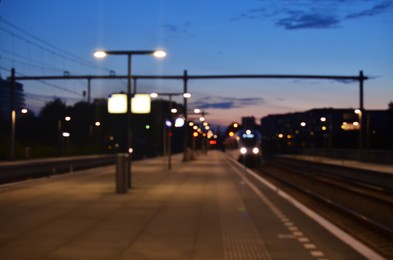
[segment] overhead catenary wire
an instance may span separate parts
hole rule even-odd
[[[38,61],[29,57],[27,57],[17,54],[11,52],[4,49],[0,47],[0,51],[16,57],[29,61],[35,63],[35,65],[33,64],[25,64],[34,67],[38,67],[44,69],[49,69],[55,71],[61,72],[65,71],[55,66],[48,64],[46,64],[40,61]],[[0,56],[0,60],[6,60],[17,63],[24,63],[26,62],[15,60],[14,58],[13,60],[5,58],[6,57]]]
[[[0,17],[0,22],[26,35],[31,38],[40,43],[39,44],[30,40],[7,29],[0,27],[0,29],[9,34],[32,45],[44,50],[53,54],[61,57],[84,66],[96,69],[99,68],[108,72],[112,71],[112,69],[101,67],[97,67],[95,64],[81,58],[50,43],[30,33],[11,23],[7,21]],[[43,46],[46,45],[47,47]]]
[[[48,86],[61,90],[65,92],[67,92],[76,95],[81,96],[81,93],[74,91],[68,89],[57,85],[52,83],[49,83],[44,80],[40,79],[34,79],[37,81]],[[10,72],[11,70],[4,67],[0,66],[0,69]],[[24,77],[27,75],[21,74],[23,73],[16,72],[16,74],[22,77]]]

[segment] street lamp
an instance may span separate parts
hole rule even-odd
[[[191,98],[191,94],[187,92],[183,92],[185,93],[151,93],[150,96],[152,98],[156,98],[159,96],[168,96],[169,98],[169,111],[173,114],[178,113],[177,109],[172,107],[172,97],[174,96],[178,96],[182,95],[184,99],[185,100]],[[167,153],[168,155],[168,169],[171,170],[171,133],[168,134],[165,125],[164,127],[164,135],[163,146],[164,154]],[[183,127],[185,118],[177,118],[174,125],[176,127]],[[172,115],[170,115],[170,120],[165,121],[165,124],[168,128],[172,127]],[[184,111],[186,108],[186,104],[184,101]],[[186,148],[186,140],[184,140],[185,145],[184,145]],[[186,128],[184,128],[184,131],[186,131]],[[184,114],[186,113],[185,111]],[[183,120],[182,122],[180,121]]]
[[[125,151],[127,153],[132,153],[131,142],[132,138],[131,127],[131,103],[130,101],[132,96],[131,89],[131,57],[134,55],[152,55],[158,58],[162,58],[166,56],[166,52],[162,50],[154,50],[132,51],[116,51],[98,50],[93,53],[96,58],[104,58],[109,55],[123,55],[127,56],[128,60],[127,65],[128,63],[127,69],[128,73],[127,74],[127,124],[126,128],[127,132],[127,141]],[[128,175],[129,179],[128,187],[131,188],[131,158],[129,161],[129,167],[127,167]]]
[[[363,114],[362,109],[356,109],[355,108],[354,113],[358,115],[359,120],[358,124],[359,132],[359,142],[358,142],[360,153],[362,153],[363,147],[364,147],[363,138],[363,123],[362,125],[363,119]],[[359,155],[361,156],[363,155]]]

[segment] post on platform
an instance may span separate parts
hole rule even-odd
[[[359,147],[360,161],[363,161],[364,143],[364,128],[365,130],[364,123],[364,79],[365,81],[366,77],[364,77],[363,71],[360,71],[359,74],[359,99],[360,97],[359,103],[359,107],[360,111],[359,116],[359,127],[360,125],[359,134]]]
[[[15,76],[15,69],[13,68],[11,69],[10,86],[10,101],[11,121],[11,133],[10,152],[10,160],[14,160],[15,158],[15,132],[16,118],[15,99],[15,83],[16,85]]]
[[[121,194],[127,193],[128,189],[129,179],[128,172],[127,170],[129,166],[129,154],[127,153],[120,153],[116,155],[116,193]]]
[[[187,119],[188,115],[187,110],[187,99],[184,95],[184,120],[186,123],[185,127],[184,128],[184,138],[183,157],[183,161],[186,162],[188,161],[188,134]],[[187,70],[184,70],[183,80],[184,84],[184,88],[183,93],[188,93],[188,87],[187,83],[188,81],[188,77]]]

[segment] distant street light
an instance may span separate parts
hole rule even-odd
[[[132,94],[131,91],[131,59],[133,55],[152,55],[158,58],[162,58],[166,56],[166,52],[162,50],[126,51],[116,51],[98,50],[93,54],[97,58],[103,58],[109,55],[126,55],[128,59],[128,63],[127,71],[128,69],[127,80],[127,124],[126,128],[127,134],[127,141],[125,149],[124,149],[126,153],[132,153],[132,144],[131,121],[131,102],[130,102]],[[129,167],[127,167],[129,184],[128,182],[128,188],[131,188],[131,157],[129,157]]]

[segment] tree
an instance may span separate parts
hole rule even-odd
[[[67,115],[67,107],[65,103],[57,98],[52,101],[46,104],[41,111],[38,119],[39,123],[39,138],[45,143],[49,145],[56,145],[59,140],[59,136],[62,130],[64,117]]]

